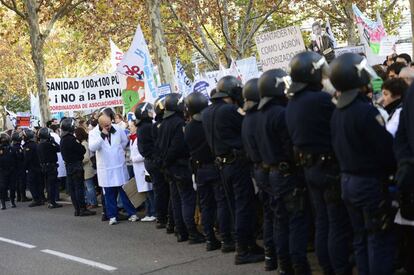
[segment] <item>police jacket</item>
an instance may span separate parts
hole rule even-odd
[[[356,175],[364,176],[387,177],[395,171],[395,161],[392,149],[393,141],[391,134],[386,131],[385,123],[377,109],[372,105],[370,99],[360,93],[357,98],[348,105],[340,109],[336,108],[331,119],[332,141],[334,150],[340,165],[341,172]]]
[[[396,157],[399,161],[403,159],[414,158],[414,85],[411,85],[404,95],[403,106],[402,110],[400,114],[398,129],[396,133],[394,147]]]
[[[60,152],[60,146],[53,140],[41,140],[39,144],[38,145],[37,153],[38,153],[39,160],[41,164],[48,163],[57,163],[58,160],[57,153]]]
[[[74,135],[70,134],[66,134],[61,138],[60,147],[61,152],[63,159],[66,163],[72,163],[79,162],[83,161],[84,153],[85,155],[86,150],[82,144],[78,142]]]
[[[204,132],[202,122],[193,119],[185,126],[184,137],[190,151],[190,154],[193,161],[197,161],[201,164],[209,164],[213,163],[215,159],[207,142],[206,136]]]
[[[158,140],[160,157],[164,162],[164,167],[169,167],[175,162],[180,160],[184,160],[189,158],[189,151],[184,139],[184,131],[185,122],[182,114],[177,113],[163,120],[159,128],[158,135]]]
[[[152,121],[150,118],[149,120],[145,120],[140,122],[138,125],[137,135],[138,137],[138,149],[140,154],[146,159],[153,159],[154,152],[155,150],[154,145],[153,130],[153,126]]]
[[[17,157],[13,148],[14,147],[7,145],[9,146],[1,146],[0,149],[0,173],[5,174],[9,174],[15,170],[17,163]]]
[[[24,161],[24,154],[23,149],[20,143],[14,143],[13,145],[12,143],[12,148],[15,155],[16,160],[16,164],[17,168],[25,168],[23,167]]]
[[[293,143],[300,151],[313,154],[316,154],[332,152],[330,122],[335,106],[332,102],[332,97],[325,92],[319,91],[304,90],[294,95],[289,102],[286,109],[286,120],[288,129]]]
[[[153,159],[158,160],[160,160],[160,155],[159,142],[158,135],[159,129],[161,125],[162,119],[162,115],[157,115],[155,118],[155,122],[156,123],[152,124],[152,130],[153,146],[154,144],[153,151]]]
[[[37,151],[37,144],[33,141],[28,141],[23,144],[24,157],[24,166],[26,170],[39,171],[40,171],[40,164]]]
[[[247,111],[242,123],[242,127],[241,131],[244,148],[250,159],[253,163],[258,163],[262,161],[255,136],[256,136],[257,130],[258,121],[260,116],[259,112],[257,111],[257,107],[253,107],[251,110]]]
[[[202,125],[206,139],[207,142],[210,148],[213,155],[215,155],[215,151],[213,147],[213,134],[215,134],[213,130],[213,126],[214,124],[213,120],[214,116],[213,117],[214,110],[218,107],[217,100],[216,100],[212,102],[212,104],[207,107],[203,110],[201,114],[202,118]]]
[[[288,133],[288,130],[286,124],[284,102],[276,98],[275,98],[262,108],[258,113],[259,113],[257,129],[255,137],[256,137],[258,148],[263,162],[268,165],[276,165],[282,162],[293,162],[293,156],[292,143]]]

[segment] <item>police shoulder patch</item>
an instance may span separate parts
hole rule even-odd
[[[378,116],[377,114],[375,118],[379,124],[383,127],[385,127],[385,122],[383,118],[379,113]]]

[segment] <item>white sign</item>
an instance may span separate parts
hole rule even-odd
[[[366,54],[364,45],[359,45],[361,46],[351,46],[347,47],[335,48],[335,57],[338,57],[346,53]]]
[[[296,54],[306,50],[300,29],[297,25],[285,28],[274,31],[261,34],[255,37],[257,47],[263,71],[279,68],[285,70],[286,70],[290,61]]]
[[[123,102],[121,96],[121,88],[118,76],[115,74],[101,75],[88,77],[78,78],[48,79],[47,82],[47,86],[49,94],[49,99],[50,109],[52,113],[66,111],[76,111],[92,109],[98,109],[102,107],[109,107],[122,106]]]
[[[386,36],[381,39],[379,52],[378,55],[383,56],[392,55],[390,54],[396,53],[396,42],[398,41],[398,37],[396,36]]]
[[[122,61],[124,54],[114,42],[110,38],[111,57],[111,72],[115,72],[116,71],[119,64]]]

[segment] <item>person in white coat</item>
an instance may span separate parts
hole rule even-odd
[[[155,213],[154,200],[154,196],[152,183],[148,181],[148,174],[145,168],[144,161],[144,157],[139,153],[138,148],[138,137],[136,133],[137,127],[133,121],[129,121],[130,139],[130,155],[133,166],[133,169],[138,192],[142,193],[146,193],[147,198],[145,204],[146,212],[146,216],[140,220],[146,222],[151,222],[156,220]]]
[[[99,186],[103,188],[105,199],[106,214],[109,219],[109,225],[118,224],[117,217],[118,212],[117,207],[117,196],[119,195],[123,205],[129,216],[129,220],[134,222],[138,220],[134,206],[132,205],[122,187],[129,179],[125,161],[125,154],[124,149],[128,143],[128,139],[124,131],[116,125],[112,124],[112,120],[105,108],[100,114],[98,120],[99,126],[92,130],[89,134],[89,150],[96,153],[96,161],[98,181]]]

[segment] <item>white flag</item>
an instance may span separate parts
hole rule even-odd
[[[192,89],[192,81],[188,78],[184,69],[180,61],[177,58],[176,62],[175,71],[175,75],[177,86],[178,93],[182,94],[182,95],[186,96],[191,93]]]
[[[119,49],[115,43],[110,38],[111,59],[111,72],[115,72],[117,69],[118,64],[122,61],[124,55],[123,51]]]
[[[131,45],[121,62],[118,64],[117,71],[118,72],[124,75],[130,76],[140,80],[144,79],[145,83],[145,101],[147,102],[154,103],[158,96],[158,88],[154,79],[154,69],[149,52],[148,47],[144,38],[142,30],[138,24],[136,32]]]
[[[337,42],[332,31],[330,24],[329,17],[326,22],[326,32],[331,41],[332,41],[334,49],[335,48],[337,48]]]
[[[243,78],[242,74],[237,65],[237,63],[236,61],[232,59],[232,60],[229,70],[229,74],[235,77],[242,82],[243,82]]]

